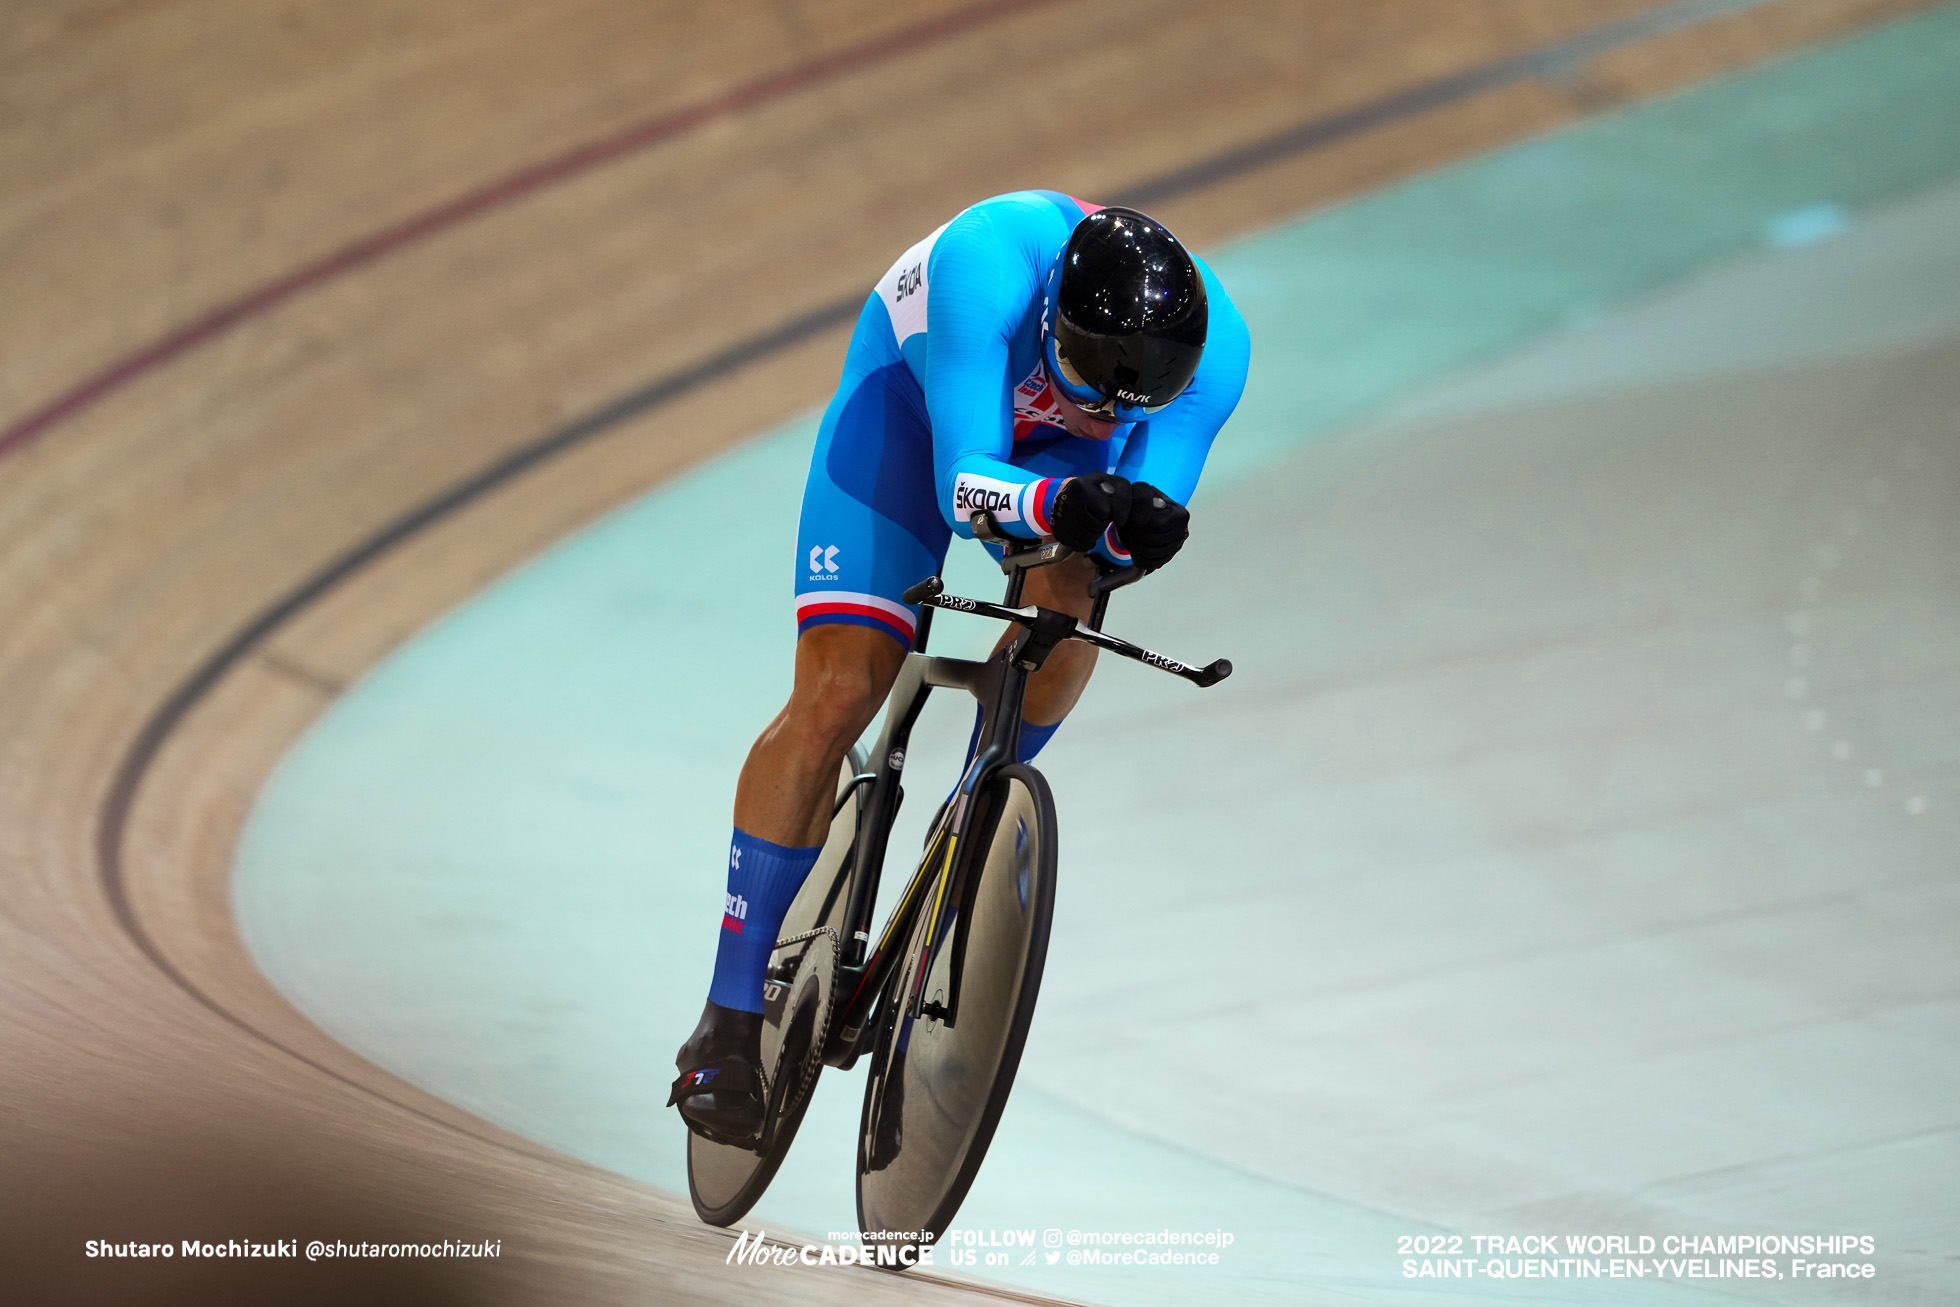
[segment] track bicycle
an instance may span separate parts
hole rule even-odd
[[[1055,610],[1019,604],[1027,571],[1071,556],[1063,545],[1013,540],[985,512],[974,516],[975,536],[1001,546],[1007,593],[999,604],[945,594],[938,575],[908,589],[904,601],[923,606],[915,640],[890,693],[882,731],[870,755],[854,748],[842,765],[832,822],[821,854],[788,912],[766,973],[761,1058],[765,1111],[760,1135],[744,1147],[689,1134],[690,1198],[703,1221],[724,1227],[741,1218],[762,1195],[793,1141],[823,1065],[845,1069],[870,1056],[856,1161],[859,1229],[883,1265],[903,1268],[948,1228],[984,1158],[1013,1082],[1035,1007],[1052,919],[1057,849],[1055,805],[1041,772],[1015,760],[1027,679],[1063,640],[1078,639],[1209,688],[1232,673],[1228,660],[1197,668],[1100,631],[1111,592],[1142,577],[1142,569],[1103,563],[1089,587],[1095,605],[1087,623]],[[874,942],[870,929],[888,838],[904,793],[901,782],[910,732],[933,688],[964,689],[980,701],[982,721],[973,758],[930,827],[923,856]],[[924,652],[935,608],[998,618],[1023,628],[1003,650],[982,662],[933,656]]]

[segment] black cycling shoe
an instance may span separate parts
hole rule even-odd
[[[742,1147],[752,1146],[761,1136],[765,1112],[760,1063],[761,1014],[732,1009],[709,1001],[693,1034],[679,1049],[675,1063],[682,1073],[674,1083],[668,1106],[676,1106],[690,1130],[714,1142]]]

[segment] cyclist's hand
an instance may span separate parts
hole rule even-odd
[[[1057,494],[1050,516],[1055,539],[1070,549],[1085,553],[1094,548],[1107,528],[1114,524],[1120,530],[1131,514],[1132,485],[1125,477],[1104,473],[1069,478]]]
[[[1189,512],[1186,508],[1149,483],[1137,482],[1131,485],[1130,512],[1118,527],[1118,534],[1136,564],[1150,572],[1160,568],[1175,556],[1188,537]]]

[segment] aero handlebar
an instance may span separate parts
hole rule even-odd
[[[1075,622],[1064,638],[1084,641],[1117,654],[1179,676],[1199,686],[1211,687],[1232,674],[1232,662],[1221,657],[1201,669]],[[933,575],[910,587],[902,597],[902,602],[990,617],[1032,628],[1046,610],[1036,606],[1016,608],[990,602],[944,594],[943,580]],[[1142,577],[1142,569],[1128,568],[1097,578],[1104,592]]]

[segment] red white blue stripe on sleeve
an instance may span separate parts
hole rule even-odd
[[[910,648],[916,629],[916,620],[912,610],[905,605],[871,594],[827,590],[797,597],[796,608],[799,635],[814,625],[841,624],[859,625],[888,631]]]
[[[1117,535],[1114,525],[1105,530],[1102,541],[1103,548],[1117,564],[1128,567],[1132,560],[1131,554],[1121,543]]]
[[[1054,499],[1064,479],[1060,478],[1045,478],[1028,484],[1021,491],[1020,516],[1038,536],[1052,535],[1051,516]]]

